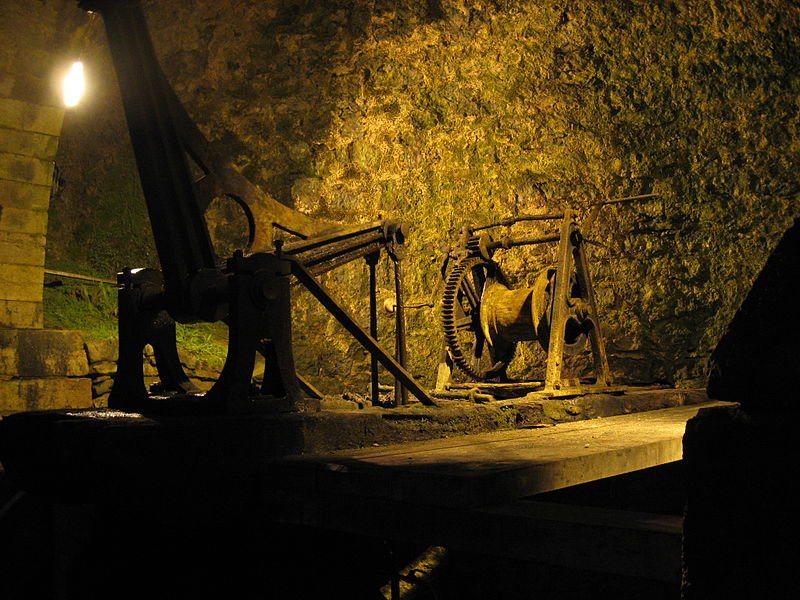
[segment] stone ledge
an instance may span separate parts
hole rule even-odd
[[[60,377],[82,377],[88,375],[89,369],[81,334],[75,331],[44,329],[0,329],[0,376],[19,378]]]
[[[17,412],[66,408],[92,408],[91,380],[86,378],[49,377],[45,378],[15,379],[7,381],[0,381],[0,414],[9,414]]]
[[[61,330],[40,329],[38,330],[19,330],[18,337],[18,376],[23,377],[63,376],[74,377],[80,377],[88,375],[88,364],[81,334],[75,331]]]

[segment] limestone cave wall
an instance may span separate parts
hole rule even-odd
[[[560,1],[544,0],[233,0],[225,2],[162,0],[144,3],[162,65],[188,110],[209,138],[246,176],[283,202],[309,214],[350,224],[397,216],[411,225],[407,256],[406,293],[410,303],[426,303],[436,290],[442,253],[465,224],[482,224],[514,215],[572,207],[585,214],[589,202],[655,191],[659,199],[605,208],[592,232],[591,260],[613,372],[621,382],[703,383],[707,359],[778,238],[799,213],[800,6],[789,0]],[[102,30],[99,21],[91,30],[83,56],[93,85],[85,103],[65,119],[57,164],[60,184],[52,203],[47,260],[108,276],[121,266],[157,263]],[[295,343],[299,370],[324,389],[334,391],[344,383],[364,388],[369,358],[304,292],[294,294]],[[436,308],[408,310],[411,370],[430,385],[442,349]],[[327,274],[325,281],[366,324],[367,270],[360,262]],[[506,251],[497,256],[514,285],[526,285],[554,254],[539,247]],[[511,373],[520,377],[540,377],[542,354],[532,346],[520,348]],[[390,266],[380,266],[380,300],[393,295]],[[391,318],[382,318],[381,338],[391,340]],[[546,231],[529,225],[515,225],[515,233]]]

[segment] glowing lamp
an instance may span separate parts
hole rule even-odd
[[[63,95],[65,107],[73,107],[78,104],[85,90],[84,68],[82,62],[78,61],[73,63],[69,71],[64,80],[63,89]]]

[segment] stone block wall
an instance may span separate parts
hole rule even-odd
[[[72,1],[48,0],[29,3],[2,0],[0,30],[0,414],[22,410],[90,405],[91,389],[82,337],[76,332],[44,330],[42,306],[46,235],[55,157],[64,114],[55,83],[59,73],[74,56],[73,51],[84,17]]]
[[[82,336],[77,332],[40,329],[22,329],[0,328],[0,415],[21,411],[60,408],[65,406],[83,408],[92,406],[91,381],[88,377],[89,369]]]
[[[0,327],[42,328],[42,289],[48,209],[55,153],[64,109],[41,105],[12,98],[0,98]]]
[[[117,368],[118,350],[116,340],[87,340],[84,345],[86,359],[88,366],[88,376],[91,381],[91,389],[92,405],[97,406],[107,406],[109,396]],[[189,379],[202,390],[208,390],[218,378],[221,369],[212,367],[192,356],[182,356],[182,365]],[[151,346],[146,346],[143,358],[143,364],[144,382],[147,387],[160,381],[156,367],[154,354]]]

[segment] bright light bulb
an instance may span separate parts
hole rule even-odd
[[[64,94],[64,103],[66,107],[73,107],[78,104],[85,90],[84,68],[82,62],[78,61],[73,63],[72,67],[64,80],[63,90]]]

